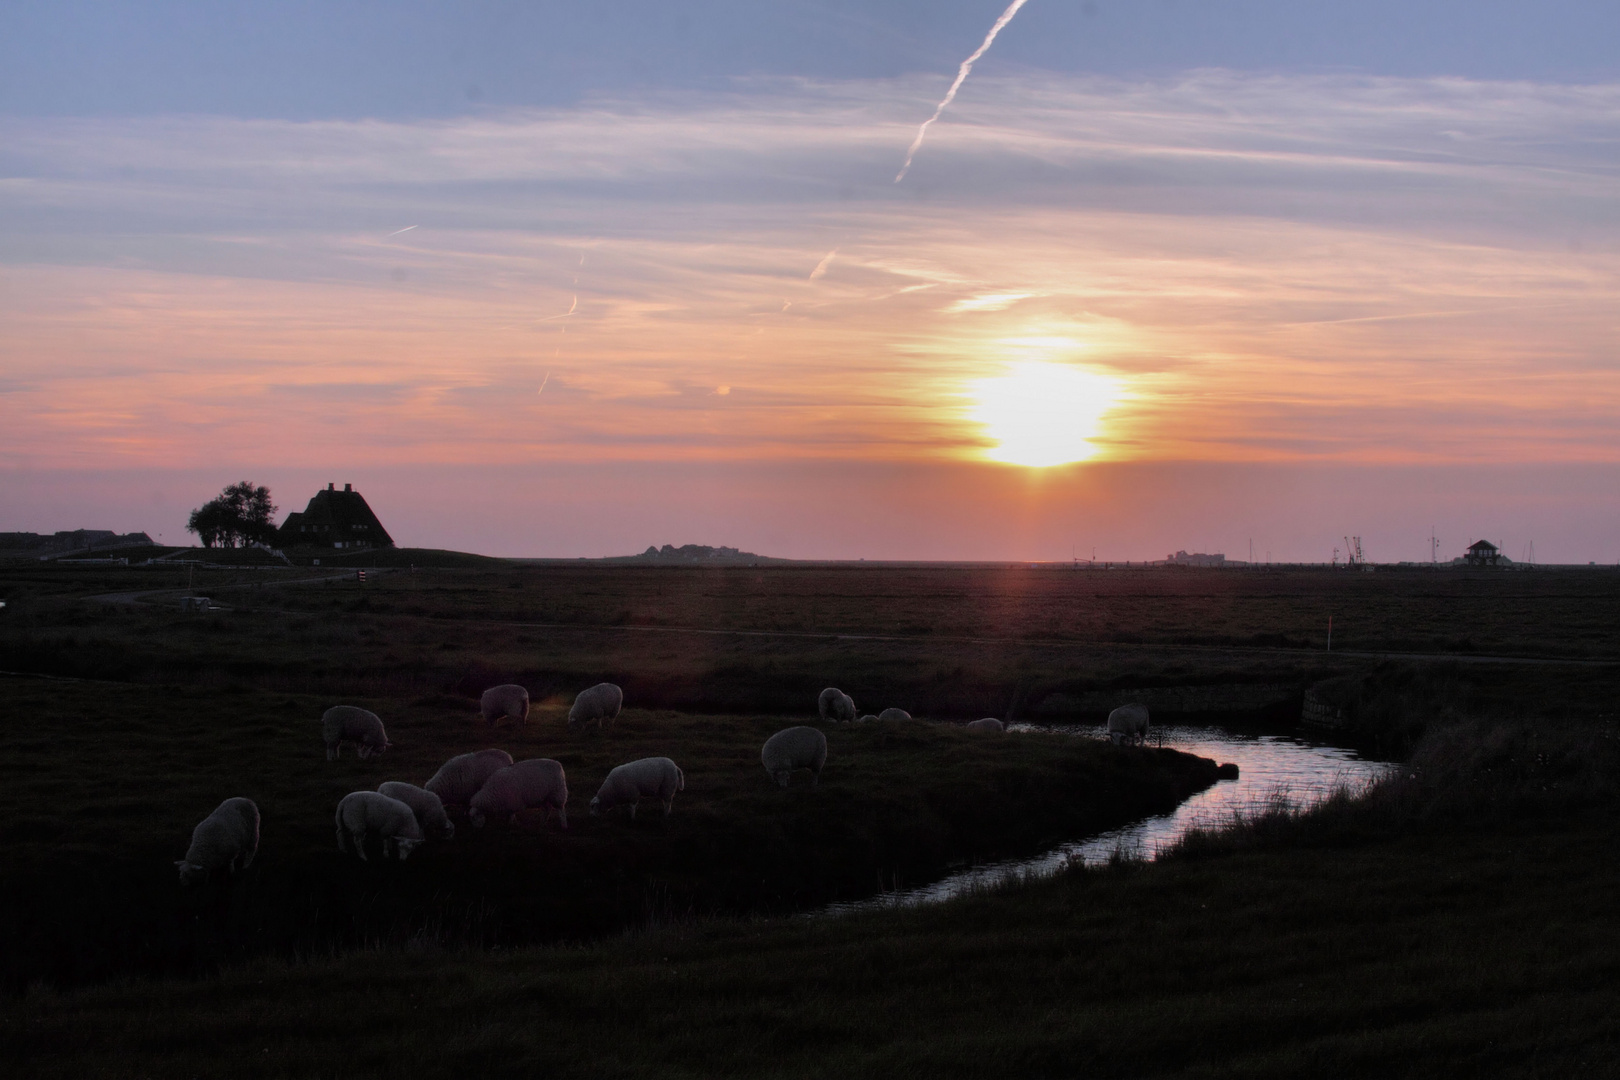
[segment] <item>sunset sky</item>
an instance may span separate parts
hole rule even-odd
[[[11,3],[0,39],[0,530],[141,529],[179,544],[188,510],[240,478],[268,484],[285,513],[330,481],[355,484],[401,544],[528,556],[626,555],[652,544],[707,543],[802,558],[1153,559],[1179,549],[1319,562],[1355,533],[1373,561],[1427,560],[1431,527],[1448,559],[1482,536],[1543,562],[1620,562],[1620,6],[1610,3],[1029,0],[975,66],[897,183],[908,146],[1006,3],[887,3]]]

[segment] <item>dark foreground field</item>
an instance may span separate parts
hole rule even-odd
[[[0,1050],[39,1075],[760,1077],[1172,1077],[1609,1077],[1620,1071],[1620,871],[1612,746],[1598,784],[1558,790],[1592,758],[1590,746],[1554,748],[1533,734],[1470,763],[1449,781],[1486,781],[1459,801],[1445,783],[1415,801],[1389,790],[1385,806],[1346,807],[1156,865],[1090,871],[934,908],[825,919],[691,920],[587,947],[461,953],[425,948],[245,965],[207,981],[127,982],[71,994],[38,989],[10,1008],[0,1033]]]
[[[449,698],[413,703],[360,700],[386,717],[395,747],[380,759],[325,761],[318,720],[325,702],[262,693],[8,679],[0,712],[0,749],[10,779],[0,790],[0,837],[7,864],[0,895],[8,916],[0,930],[0,972],[14,989],[35,980],[74,982],[140,972],[206,973],[219,962],[264,953],[287,955],[384,944],[497,945],[593,937],[675,915],[796,910],[937,876],[954,860],[1024,853],[1166,809],[1214,781],[1215,762],[1167,749],[1126,749],[1049,734],[987,739],[954,727],[914,722],[832,726],[829,761],[817,788],[806,771],[785,791],[763,772],[758,748],[787,721],[766,717],[709,717],[628,709],[609,734],[590,727],[569,733],[560,708],[541,708],[520,728],[488,729],[466,703]],[[405,864],[357,861],[335,850],[333,810],[344,794],[397,778],[421,784],[452,755],[492,744],[520,759],[552,756],[569,772],[571,829],[527,811],[514,828],[473,828],[461,816],[454,841],[425,845]],[[224,797],[252,797],[262,813],[260,857],[238,879],[179,889],[172,861],[183,856],[191,828]],[[667,821],[654,803],[632,823],[624,810],[592,819],[587,803],[613,765],[653,754],[676,757],[688,784]]]
[[[1476,575],[792,568],[657,570],[586,565],[402,571],[363,585],[219,571],[207,589],[233,609],[199,618],[129,593],[184,584],[171,572],[0,568],[2,668],[102,681],[0,678],[0,889],[9,998],[0,1008],[0,1059],[36,1075],[246,1075],[883,1076],[1612,1075],[1620,1071],[1615,660],[1620,658],[1620,575],[1596,572]],[[1366,800],[1196,840],[1167,862],[1083,872],[927,910],[819,919],[781,913],[936,875],[955,859],[1029,851],[1171,803],[1208,779],[1209,764],[1155,748],[1133,751],[1036,734],[974,740],[949,722],[836,728],[821,788],[774,789],[757,761],[767,733],[809,719],[820,686],[843,685],[864,709],[894,704],[945,722],[991,714],[1075,721],[1137,696],[1193,719],[1288,724],[1307,685],[1345,685],[1359,736],[1415,753],[1407,771]],[[562,760],[570,774],[574,830],[535,821],[426,848],[405,865],[364,865],[336,854],[330,813],[340,795],[393,777],[421,782],[448,754],[485,745]],[[241,880],[182,892],[171,868],[196,820],[227,794],[250,794],[265,812],[262,856]],[[690,781],[672,819],[589,821],[583,807],[612,763],[656,752],[681,760]],[[315,718],[339,699],[383,713],[397,747],[378,762],[324,761]],[[604,677],[625,684],[632,704],[615,733],[567,732],[558,717],[571,693]],[[477,690],[512,677],[540,702],[527,728],[485,733],[475,716]],[[1336,647],[1408,654],[1401,660],[1321,652],[1310,628],[1331,609]]]

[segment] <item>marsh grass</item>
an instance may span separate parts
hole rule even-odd
[[[40,979],[74,983],[133,972],[204,973],[242,956],[432,943],[442,947],[484,947],[600,937],[628,926],[728,913],[793,911],[872,892],[874,881],[930,881],[957,860],[1031,854],[1051,844],[1166,809],[1214,781],[1214,762],[1169,750],[1122,750],[1053,734],[978,741],[957,727],[922,723],[845,725],[828,730],[832,754],[819,788],[803,773],[784,791],[766,776],[757,756],[765,737],[792,721],[770,716],[720,717],[630,708],[610,732],[566,729],[561,703],[541,703],[525,726],[485,727],[465,699],[437,694],[410,700],[348,698],[382,715],[395,746],[380,759],[325,761],[318,716],[333,700],[228,686],[165,687],[12,679],[0,681],[0,753],[10,764],[11,781],[0,787],[0,899],[10,916],[0,931],[0,971],[12,988]],[[499,746],[518,757],[554,757],[570,774],[571,829],[526,813],[515,828],[474,829],[458,812],[455,841],[425,846],[406,864],[344,858],[334,847],[333,809],[344,794],[396,778],[421,783],[449,756],[483,746]],[[260,856],[248,872],[194,889],[179,888],[171,862],[182,856],[191,830],[223,797],[253,797],[263,816]],[[675,757],[688,780],[667,821],[651,806],[632,822],[623,809],[592,819],[585,806],[613,765],[654,754]]]
[[[1178,758],[1030,734],[988,743],[944,727],[839,729],[821,789],[774,790],[756,761],[763,733],[802,718],[830,680],[869,703],[956,708],[970,716],[1037,707],[1043,694],[1215,680],[1316,681],[1346,671],[1340,657],[1200,653],[1186,645],[1306,643],[1331,603],[1338,645],[1616,656],[1618,590],[1612,575],[1061,574],[1002,571],[684,570],[616,577],[588,568],[497,568],[398,575],[367,595],[337,585],[301,588],[199,621],[159,608],[94,609],[79,594],[133,587],[136,575],[45,570],[0,577],[10,604],[0,629],[9,667],[113,682],[0,681],[0,899],[10,997],[0,1007],[0,1060],[21,1076],[122,1076],[992,1077],[1605,1076],[1620,1074],[1620,938],[1615,756],[1612,670],[1491,665],[1391,679],[1378,707],[1415,745],[1407,768],[1359,799],[1348,792],[1310,810],[1275,804],[1151,863],[1120,857],[1043,881],[1001,884],[950,904],[804,920],[769,913],[927,878],[960,859],[1017,853],[1099,828],[1097,812],[1137,815],[1187,781]],[[536,821],[426,849],[403,867],[339,859],[330,814],[341,794],[391,778],[421,780],[450,753],[485,744],[565,761],[578,807],[612,763],[674,747],[690,778],[670,822],[584,819],[568,835]],[[266,813],[261,858],[243,879],[181,893],[172,868],[194,823],[228,794],[250,794]],[[379,762],[324,762],[315,718],[338,699],[383,713],[397,748]],[[556,719],[572,690],[616,674],[641,681],[617,733],[569,735]],[[723,629],[913,627],[907,641],[629,636],[640,620]],[[527,729],[481,730],[467,688],[517,675],[540,702]],[[1037,632],[1087,646],[952,642],[963,635]],[[1421,711],[1460,698],[1469,715]]]

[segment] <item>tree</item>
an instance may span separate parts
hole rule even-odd
[[[277,508],[271,501],[269,487],[253,485],[249,480],[225,487],[219,496],[193,511],[188,521],[187,530],[198,534],[205,547],[221,546],[233,548],[252,542],[271,543],[277,531],[271,519]]]

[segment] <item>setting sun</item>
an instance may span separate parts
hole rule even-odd
[[[985,453],[992,460],[1029,467],[1047,467],[1086,460],[1097,452],[1092,442],[1099,432],[1101,419],[1121,395],[1117,380],[1087,369],[1051,362],[1020,362],[1009,365],[1009,374],[975,382],[970,392],[975,402],[968,413],[998,445]]]

